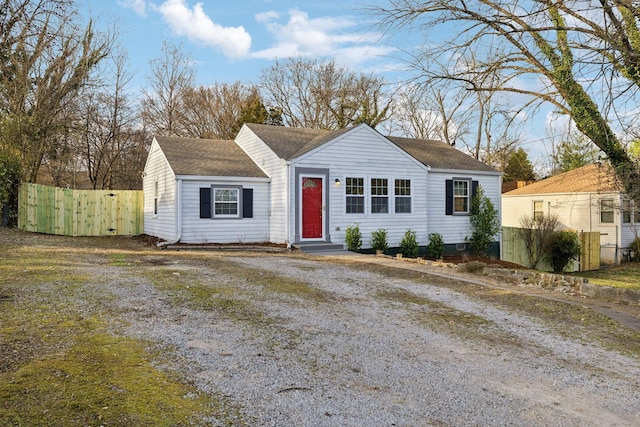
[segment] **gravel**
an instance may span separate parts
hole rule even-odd
[[[204,254],[196,262],[163,251],[161,258],[142,260],[140,266],[131,269],[105,265],[94,266],[93,274],[109,279],[107,285],[96,285],[90,295],[99,295],[122,321],[119,333],[157,343],[172,361],[163,367],[178,371],[203,391],[223,399],[227,414],[210,420],[212,425],[303,426],[520,426],[543,425],[566,426],[637,426],[640,412],[640,361],[580,339],[571,339],[533,319],[424,281],[403,280],[325,260],[291,256],[231,256],[217,259],[234,264],[238,270],[264,271],[265,276],[281,275],[305,283],[316,292],[315,296],[292,292],[270,292],[259,282],[208,264]],[[185,288],[196,281],[207,286],[231,286],[252,315],[234,316],[222,310],[196,308],[174,302],[175,291],[156,286],[142,272],[168,270]]]

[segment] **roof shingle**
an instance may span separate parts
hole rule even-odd
[[[613,168],[607,164],[591,164],[566,172],[508,192],[504,196],[538,194],[565,193],[602,192],[619,191],[623,190],[616,178]]]
[[[211,176],[255,177],[266,178],[267,176],[233,140],[217,140],[193,138],[157,137],[155,138],[176,175]]]

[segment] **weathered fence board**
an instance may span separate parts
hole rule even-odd
[[[51,234],[77,236],[136,235],[143,233],[143,192],[134,190],[72,190],[27,183],[21,186],[19,196],[18,226],[21,230]]]
[[[583,271],[596,270],[600,268],[600,236],[599,232],[582,232],[577,234],[579,235],[581,248],[580,259],[574,263],[573,268],[569,266],[568,270],[573,271]],[[514,227],[503,227],[502,232],[502,260],[515,263],[526,267],[530,267],[526,249],[524,241],[518,235],[518,228]],[[551,271],[552,268],[549,262],[543,259],[537,264],[537,270],[546,271]]]

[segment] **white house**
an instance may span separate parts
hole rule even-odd
[[[271,242],[298,245],[324,243],[344,244],[346,227],[358,224],[363,236],[363,248],[370,248],[371,231],[387,229],[390,247],[397,246],[407,229],[415,230],[421,246],[428,243],[428,233],[440,232],[449,250],[465,250],[465,237],[470,236],[469,211],[473,192],[478,184],[500,210],[501,173],[444,143],[384,136],[365,124],[333,132],[253,124],[245,124],[234,141],[222,141],[155,137],[145,168],[143,183],[145,196],[145,233],[170,241],[197,243]]]
[[[631,242],[640,234],[640,206],[634,206],[633,202],[624,196],[621,185],[617,182],[613,169],[607,164],[590,164],[574,170],[542,180],[533,184],[502,194],[502,225],[509,227],[520,227],[520,217],[554,214],[558,216],[563,229],[590,232],[600,232],[601,252],[601,263],[620,263]]]

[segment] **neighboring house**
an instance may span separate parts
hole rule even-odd
[[[621,185],[617,182],[613,169],[607,164],[590,164],[506,193],[502,194],[502,226],[519,227],[521,217],[555,214],[558,216],[563,229],[588,232],[600,232],[601,252],[601,263],[618,263],[624,259],[625,251],[637,236],[640,229],[640,208],[624,196]]]
[[[420,244],[427,245],[429,232],[441,233],[449,250],[464,250],[465,238],[470,235],[469,211],[473,191],[479,183],[499,211],[500,204],[501,173],[441,142],[391,137],[385,137],[365,124],[335,131],[328,131],[253,124],[245,124],[234,141],[221,141],[155,137],[144,172],[145,212],[145,233],[170,241],[197,243],[271,242],[295,245],[320,242],[344,244],[347,226],[359,225],[363,238],[363,248],[370,248],[371,231],[388,229],[389,245],[397,247],[407,229],[415,230]]]

